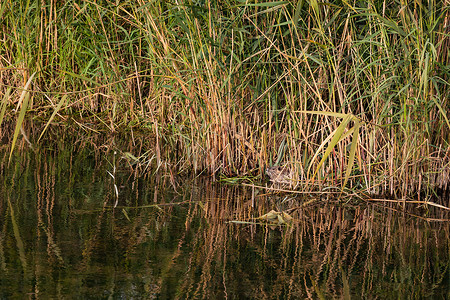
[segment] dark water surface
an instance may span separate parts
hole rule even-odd
[[[272,195],[263,190],[215,184],[205,180],[190,180],[149,173],[145,177],[132,170],[120,156],[82,149],[76,152],[50,151],[16,153],[8,166],[8,153],[2,151],[0,177],[0,299],[198,299],[296,299],[363,298],[370,299],[417,298],[450,299],[449,223],[444,221],[429,221],[400,212],[392,207],[365,204],[353,205],[318,199],[302,206],[306,199],[288,199],[282,203],[284,197]],[[284,210],[295,218],[291,226],[270,227],[263,225],[228,222],[233,221],[249,221],[272,210]],[[449,219],[446,211],[430,208],[423,215],[437,219]],[[118,206],[113,208],[116,199],[114,183],[119,189]]]

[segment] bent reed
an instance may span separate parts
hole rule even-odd
[[[51,127],[57,124],[79,127],[80,131],[95,134],[108,134],[116,132],[141,133],[151,137],[153,149],[136,149],[135,157],[147,152],[160,165],[164,163],[181,172],[204,172],[226,176],[263,175],[267,166],[276,165],[288,166],[301,189],[313,189],[334,186],[357,192],[386,193],[401,197],[420,190],[428,194],[448,189],[450,175],[449,68],[450,1],[375,1],[330,3],[317,1],[148,1],[56,1],[50,2],[5,0],[0,5],[0,90],[2,127],[9,120],[17,123],[15,132],[26,134],[30,118],[41,120]],[[39,136],[27,136],[31,144],[38,144]],[[14,149],[16,137],[7,139]]]

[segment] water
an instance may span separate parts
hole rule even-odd
[[[263,189],[215,184],[205,180],[191,180],[149,173],[145,176],[131,169],[111,151],[107,153],[87,148],[52,151],[17,151],[8,167],[8,153],[2,152],[0,172],[0,299],[49,299],[62,298],[85,299],[197,299],[228,299],[380,298],[425,298],[442,299],[449,298],[450,247],[448,213],[440,209],[419,210],[421,217],[404,214],[395,205],[344,204],[328,199],[307,199],[310,203],[304,206],[305,199],[288,199],[270,194]],[[273,210],[284,210],[295,218],[291,226],[266,226],[254,219]],[[116,201],[114,183],[119,189],[117,208],[113,207]],[[114,180],[106,171],[114,173]],[[442,219],[431,221],[424,218]]]

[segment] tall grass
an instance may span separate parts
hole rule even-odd
[[[0,89],[2,98],[12,86],[15,90],[10,97],[6,118],[18,119],[14,108],[31,73],[37,72],[32,84],[28,115],[47,121],[51,119],[75,124],[82,130],[105,133],[141,131],[151,137],[158,164],[169,163],[180,172],[191,171],[225,175],[263,174],[266,166],[277,163],[293,168],[302,188],[333,186],[341,187],[348,180],[347,188],[372,193],[388,193],[403,197],[415,190],[434,191],[447,188],[450,176],[449,67],[450,1],[336,1],[332,3],[317,1],[126,1],[116,2],[93,0],[79,3],[75,1],[55,2],[5,0],[0,5],[1,42],[0,47]],[[343,120],[328,113],[340,113],[353,120],[340,127],[342,133],[335,147],[328,147]],[[62,108],[60,104],[63,95],[68,95]],[[356,134],[345,134],[356,127],[357,122]]]

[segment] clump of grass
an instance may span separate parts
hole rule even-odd
[[[448,119],[449,101],[449,6],[439,0],[425,3],[381,1],[333,4],[314,1],[279,2],[203,1],[151,2],[141,1],[123,1],[119,4],[97,1],[78,4],[71,2],[44,4],[40,1],[19,2],[8,0],[1,3],[0,90],[3,98],[9,86],[16,89],[8,98],[9,107],[13,107],[26,81],[36,71],[29,114],[46,121],[57,117],[66,122],[72,120],[83,130],[107,133],[122,131],[140,131],[152,137],[158,164],[169,162],[181,172],[192,171],[226,175],[263,174],[266,166],[277,162],[293,169],[303,188],[335,186],[373,193],[388,193],[402,197],[415,190],[447,189],[450,175],[450,123]],[[6,110],[6,117],[16,120],[15,111]],[[59,106],[63,95],[68,97],[63,107]]]

